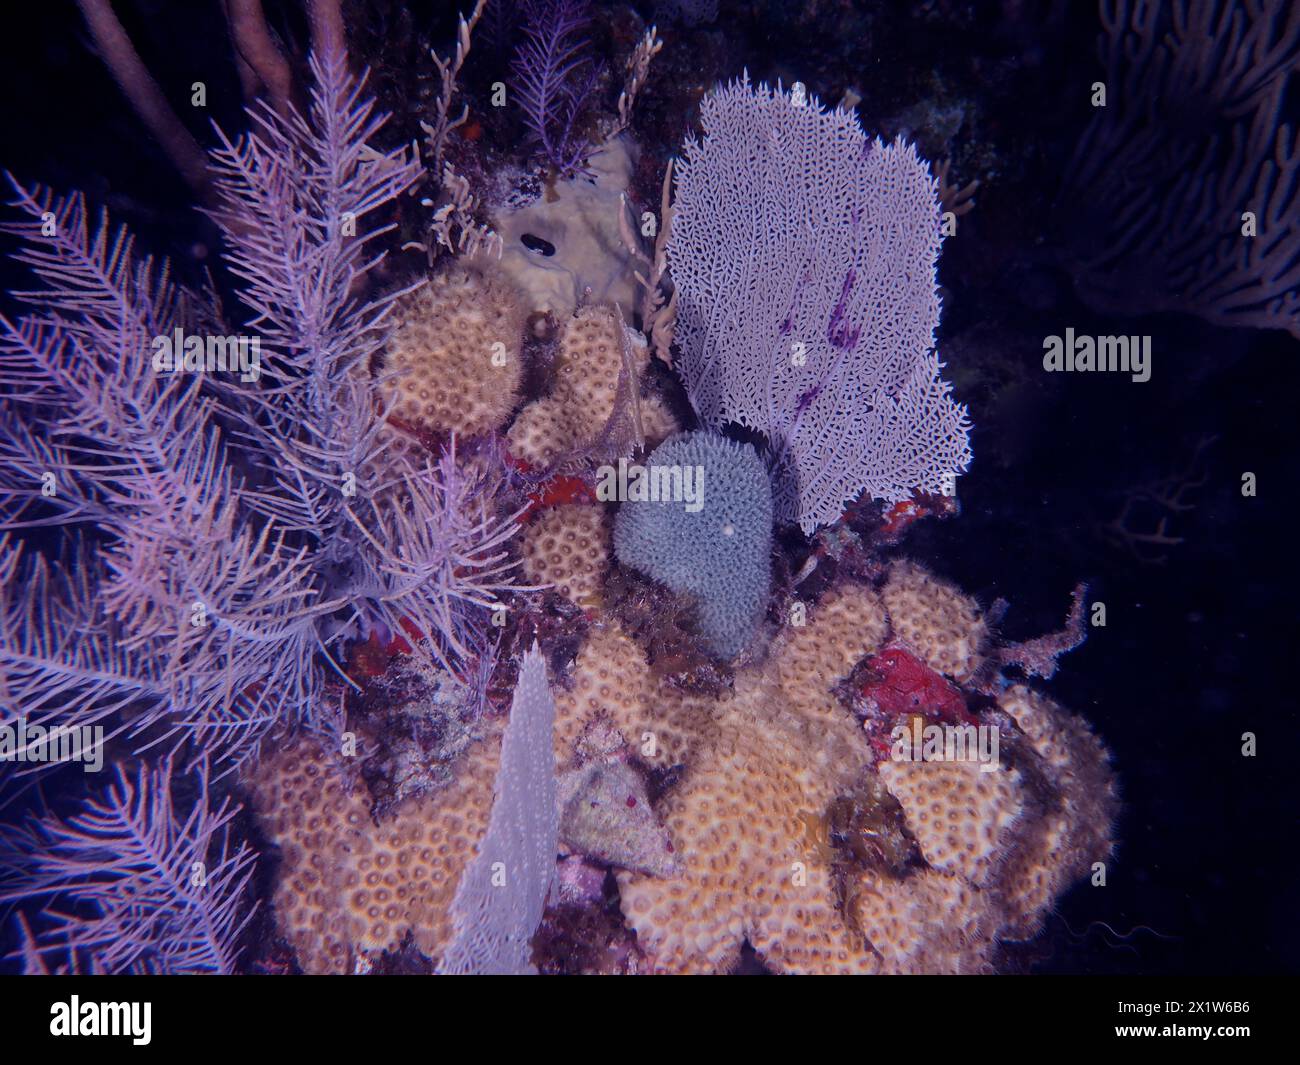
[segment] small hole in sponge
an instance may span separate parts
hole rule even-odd
[[[548,257],[555,255],[556,250],[555,246],[548,241],[529,233],[524,233],[520,239],[522,244],[530,250]]]

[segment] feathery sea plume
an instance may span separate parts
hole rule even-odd
[[[531,138],[544,157],[560,176],[567,177],[583,169],[592,146],[579,126],[587,102],[601,74],[602,66],[586,54],[590,17],[588,0],[532,0],[525,8],[523,42],[518,46],[512,70],[514,90],[518,97]]]
[[[347,475],[357,477],[379,448],[378,386],[369,371],[371,360],[386,340],[385,319],[394,301],[409,290],[398,290],[371,301],[362,297],[368,274],[384,257],[369,246],[392,226],[364,229],[363,218],[410,188],[420,178],[419,162],[404,149],[381,155],[367,144],[384,122],[347,68],[343,52],[312,58],[314,78],[310,124],[296,112],[284,119],[268,106],[250,110],[252,129],[236,143],[219,133],[221,145],[214,153],[214,187],[221,205],[213,214],[226,236],[225,258],[240,284],[240,297],[252,313],[245,326],[259,336],[269,387],[241,387],[237,406],[246,434],[275,475],[274,490],[249,496],[251,503],[335,554],[346,550]]]
[[[119,631],[97,600],[92,556],[73,553],[69,565],[55,566],[39,553],[25,553],[6,536],[0,543],[0,726],[16,731],[20,721],[38,738],[51,729],[103,728],[106,740],[127,727],[143,729],[161,721],[168,711],[167,680],[160,660],[123,646]],[[9,757],[24,766],[33,752],[15,742]],[[37,769],[48,763],[33,759]]]
[[[13,182],[20,220],[8,225],[40,287],[16,294],[26,313],[0,321],[0,725],[30,737],[56,728],[97,727],[101,746],[124,734],[146,758],[66,818],[48,814],[0,834],[1,902],[42,899],[42,913],[20,915],[21,952],[29,971],[230,972],[243,926],[253,852],[228,838],[236,807],[213,803],[209,782],[253,758],[268,735],[301,726],[327,730],[338,722],[325,673],[358,621],[421,634],[414,646],[484,699],[493,651],[484,619],[512,578],[506,544],[519,526],[504,504],[508,474],[494,453],[459,454],[454,437],[421,464],[388,423],[375,363],[388,334],[386,316],[403,289],[375,297],[367,276],[383,257],[372,245],[388,228],[364,222],[414,183],[419,165],[407,152],[377,153],[367,144],[383,122],[338,50],[311,59],[316,80],[310,117],[260,108],[240,141],[223,136],[213,159],[215,211],[251,337],[229,338],[215,298],[173,285],[164,265],[137,255],[127,231],[92,221],[80,194],[62,198]],[[239,367],[213,357],[238,341]],[[28,772],[58,762],[20,757]]]
[[[380,154],[367,145],[383,122],[338,50],[311,59],[316,80],[310,118],[256,109],[249,134],[214,151],[215,216],[226,236],[225,258],[238,284],[258,362],[255,373],[223,373],[227,366],[159,364],[158,353],[169,338],[202,346],[225,328],[211,299],[175,287],[163,266],[136,255],[129,234],[103,220],[95,227],[79,194],[63,199],[15,185],[22,220],[7,227],[25,242],[19,256],[43,286],[17,295],[30,310],[16,321],[0,315],[0,526],[22,539],[34,526],[60,528],[80,544],[77,568],[36,558],[6,563],[26,575],[0,599],[0,722],[33,715],[45,726],[94,723],[231,767],[245,761],[274,728],[323,724],[325,671],[357,621],[415,628],[428,638],[414,649],[457,673],[470,673],[481,641],[472,632],[512,569],[501,548],[518,526],[498,508],[501,479],[457,460],[454,443],[425,471],[394,448],[372,362],[387,337],[386,315],[400,291],[368,297],[368,274],[383,257],[372,244],[388,227],[365,228],[365,220],[415,182],[419,164],[405,151]]]
[[[274,485],[244,493],[254,509],[304,537],[328,600],[322,615],[344,604],[355,622],[382,621],[392,632],[409,625],[429,639],[415,650],[455,672],[469,655],[464,636],[468,608],[495,606],[494,592],[510,568],[496,551],[517,529],[511,518],[496,520],[494,485],[458,466],[453,440],[431,470],[422,470],[388,446],[392,436],[380,396],[384,377],[372,373],[372,363],[387,339],[389,310],[414,285],[368,300],[362,297],[368,274],[384,257],[368,249],[391,225],[364,230],[361,220],[414,185],[420,175],[419,161],[402,150],[379,154],[367,146],[386,118],[376,112],[339,52],[312,60],[316,80],[311,123],[264,108],[253,116],[254,129],[236,144],[224,138],[215,154],[215,190],[222,205],[213,215],[226,233],[232,270],[243,283],[240,296],[254,314],[245,325],[261,337],[270,388],[241,387],[229,401],[240,417],[239,435],[253,445]],[[326,648],[353,624],[322,625],[322,646]]]
[[[167,974],[206,973],[228,974],[234,970],[239,937],[254,913],[246,898],[256,856],[249,846],[231,839],[231,822],[240,808],[226,800],[214,804],[207,767],[201,763],[189,777],[173,773],[170,759],[153,766],[143,765],[133,774],[118,766],[114,779],[101,794],[88,798],[80,811],[65,818],[51,813],[32,819],[22,831],[0,840],[0,865],[9,871],[0,902],[40,899],[45,903],[39,914],[20,916],[25,969],[30,973],[50,970]],[[183,791],[193,798],[177,801]]]
[[[170,285],[165,269],[135,255],[129,235],[103,221],[92,229],[82,197],[60,198],[16,186],[16,205],[29,219],[6,227],[26,242],[17,259],[31,267],[44,288],[16,294],[31,310],[16,322],[0,315],[0,512],[10,529],[51,525],[84,535],[74,577],[49,577],[37,562],[29,586],[6,593],[4,610],[9,621],[0,650],[5,689],[24,697],[0,707],[4,719],[38,710],[53,724],[77,724],[128,708],[132,691],[143,698],[117,727],[165,726],[178,742],[191,737],[215,760],[244,758],[261,725],[296,711],[311,690],[313,632],[303,610],[315,598],[314,576],[278,530],[253,520],[242,504],[202,376],[153,372],[153,341],[192,321],[197,300]],[[96,667],[107,653],[116,667],[105,672]]]
[[[519,520],[527,504],[511,515],[498,513],[507,473],[495,456],[460,456],[454,434],[436,460],[428,461],[422,471],[400,470],[397,491],[382,493],[356,525],[365,539],[364,570],[353,592],[392,632],[413,629],[428,639],[427,648],[437,662],[464,683],[471,676],[461,668],[477,659],[481,646],[481,620],[502,602],[498,593],[517,587],[511,576],[519,561],[510,559],[505,548],[520,528]]]
[[[483,26],[484,43],[496,60],[502,60],[509,52],[510,44],[516,33],[520,16],[520,5],[514,0],[488,0],[485,8]]]

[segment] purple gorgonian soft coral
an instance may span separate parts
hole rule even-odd
[[[586,103],[602,73],[601,65],[586,54],[590,17],[588,0],[533,0],[525,6],[524,36],[512,68],[514,90],[518,95],[531,138],[544,157],[560,176],[569,176],[583,169],[593,147],[579,126]]]
[[[844,506],[865,490],[877,499],[900,502],[917,490],[949,493],[970,460],[966,411],[951,396],[933,345],[939,310],[935,267],[941,238],[934,179],[911,145],[868,140],[851,111],[825,110],[797,84],[792,94],[765,86],[751,87],[747,78],[708,94],[700,104],[705,137],[689,142],[677,172],[668,262],[678,295],[677,342],[682,352],[680,372],[703,424],[717,428],[731,421],[765,433],[771,449],[777,517],[798,522],[806,533],[837,520]]]
[[[154,766],[142,765],[133,774],[118,766],[113,781],[68,818],[48,812],[0,840],[0,866],[6,873],[0,884],[0,903],[43,900],[41,912],[22,919],[24,969],[29,973],[49,971],[172,974],[203,973],[230,974],[235,968],[239,937],[254,913],[247,896],[256,855],[247,844],[233,844],[229,824],[241,808],[225,800],[216,805],[211,794],[207,768],[201,763],[189,777],[173,772],[170,759]]]
[[[381,154],[367,144],[383,122],[337,52],[311,60],[316,81],[310,118],[256,108],[250,132],[236,142],[222,136],[213,164],[225,253],[248,316],[234,330],[217,314],[215,298],[173,286],[164,267],[136,255],[129,235],[103,221],[93,226],[80,196],[61,199],[16,185],[15,205],[27,218],[9,226],[42,287],[17,295],[30,310],[16,322],[0,316],[0,524],[12,534],[0,563],[14,577],[0,594],[0,724],[97,725],[229,766],[241,763],[278,727],[331,725],[323,686],[346,637],[372,622],[422,633],[413,651],[466,678],[473,674],[484,614],[512,576],[503,546],[518,526],[499,506],[503,473],[458,460],[454,440],[441,459],[418,463],[393,441],[371,361],[387,336],[386,317],[398,292],[370,298],[367,275],[383,257],[370,246],[386,229],[365,221],[415,182],[419,166],[403,151]],[[227,342],[236,331],[258,342],[257,374],[159,368],[158,342],[174,336]],[[69,538],[57,561],[23,543],[34,526],[59,527]]]
[[[22,717],[42,726],[99,724],[188,740],[217,760],[238,755],[274,720],[297,712],[316,684],[310,657],[316,642],[306,610],[317,596],[310,568],[284,532],[256,520],[243,503],[211,397],[198,374],[158,374],[149,367],[153,338],[201,328],[197,299],[169,284],[165,269],[135,255],[130,236],[103,223],[92,228],[80,196],[60,199],[19,188],[15,204],[29,219],[6,227],[25,242],[19,256],[45,285],[18,295],[31,310],[16,322],[0,316],[0,516],[11,531],[34,526],[60,527],[70,538],[54,570],[36,553],[20,566],[13,554],[5,564],[20,576],[0,593],[0,724]]]

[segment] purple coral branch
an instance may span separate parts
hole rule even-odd
[[[588,0],[534,0],[525,11],[524,41],[518,46],[513,67],[514,87],[520,101],[530,136],[552,167],[564,177],[582,169],[591,147],[575,129],[588,99],[598,80],[602,69],[586,54],[586,34],[590,20]]]
[[[175,801],[184,778],[174,777],[169,759],[156,766],[141,766],[133,775],[118,766],[113,782],[99,795],[86,799],[80,811],[66,818],[48,813],[0,841],[0,851],[14,876],[0,903],[45,899],[45,905],[30,924],[23,921],[26,964],[40,972],[49,958],[66,958],[70,969],[92,968],[109,973],[231,973],[236,966],[239,937],[256,910],[246,899],[256,855],[246,843],[233,844],[230,824],[240,808],[227,800],[213,802],[206,765],[199,765],[189,780],[194,796],[183,813]]]
[[[1071,607],[1064,626],[1061,630],[1020,643],[1004,646],[997,651],[998,659],[1002,666],[1019,666],[1028,675],[1049,679],[1056,673],[1060,657],[1082,645],[1087,638],[1084,623],[1085,599],[1087,592],[1087,584],[1080,582],[1073,591]]]
[[[192,739],[214,759],[246,757],[257,734],[282,712],[294,712],[312,688],[310,660],[289,650],[310,643],[305,606],[315,596],[313,575],[280,534],[249,521],[200,377],[153,372],[149,355],[153,338],[189,324],[196,299],[170,286],[165,269],[134,255],[130,236],[103,220],[93,229],[81,196],[61,198],[15,185],[15,205],[29,218],[6,227],[26,242],[17,258],[32,268],[44,287],[18,294],[33,310],[16,322],[0,316],[0,512],[6,527],[81,525],[99,551],[52,578],[39,560],[22,572],[30,579],[0,596],[3,718],[23,713],[45,725],[103,724],[140,734],[159,726],[175,745]],[[45,215],[54,217],[52,234],[41,227]]]
[[[503,473],[495,464],[477,472],[457,456],[454,436],[437,461],[421,471],[410,471],[403,475],[398,493],[405,505],[374,508],[361,514],[348,511],[367,545],[369,566],[364,584],[357,589],[370,611],[393,632],[402,632],[403,621],[428,638],[427,650],[440,665],[468,684],[471,678],[467,667],[478,658],[477,617],[501,605],[501,593],[516,587],[511,577],[519,562],[510,558],[505,546],[518,530],[521,510],[505,516],[496,513]]]

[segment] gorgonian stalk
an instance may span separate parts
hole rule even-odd
[[[601,74],[601,66],[588,55],[589,6],[586,0],[536,0],[526,6],[523,42],[518,46],[513,67],[513,87],[522,108],[530,137],[544,158],[562,176],[570,176],[584,167],[592,146],[579,126],[585,106]]]
[[[7,875],[0,902],[41,898],[45,904],[39,915],[23,922],[27,971],[92,969],[110,973],[230,973],[234,971],[239,937],[255,911],[246,904],[255,855],[247,844],[233,845],[229,826],[240,807],[211,797],[207,768],[200,765],[190,779],[173,775],[170,760],[155,766],[141,766],[134,774],[118,766],[112,783],[69,818],[45,813],[5,839],[0,849]],[[178,802],[177,793],[190,790],[193,798]]]

